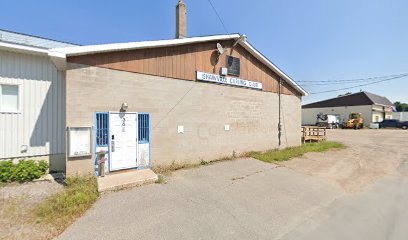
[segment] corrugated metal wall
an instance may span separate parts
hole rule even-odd
[[[347,121],[350,113],[361,113],[363,116],[364,126],[368,126],[372,121],[373,116],[372,105],[364,105],[360,106],[345,106],[337,107],[315,108],[308,108],[302,109],[302,125],[316,125],[316,118],[318,113],[331,114],[335,114],[340,115],[340,121],[343,122]]]
[[[48,57],[11,52],[0,50],[0,84],[5,83],[20,84],[21,113],[17,114],[4,113],[0,113],[0,158],[6,158],[65,153],[65,77],[63,72],[57,70]],[[28,145],[28,151],[23,153],[21,151],[21,145]]]
[[[392,115],[392,119],[397,119],[401,121],[408,121],[408,112],[393,112]]]

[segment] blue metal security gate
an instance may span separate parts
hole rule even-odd
[[[101,151],[105,151],[106,152],[106,156],[105,156],[109,163],[109,143],[110,145],[109,136],[109,113],[107,112],[98,112],[96,113],[95,114],[95,148],[94,155],[95,153],[94,160],[95,158],[94,164],[95,176],[99,176],[99,166],[97,153]],[[105,171],[108,165],[105,162]]]
[[[95,112],[95,131],[94,136],[95,146],[94,151],[95,157],[94,166],[95,176],[99,176],[99,166],[97,153],[101,151],[105,151],[108,162],[105,163],[105,172],[108,172],[108,167],[110,163],[110,152],[109,154],[110,145],[109,116],[109,112]],[[150,113],[138,113],[138,140],[137,167],[138,169],[149,168],[151,167],[151,128]]]
[[[150,143],[151,137],[151,131],[150,114],[148,113],[139,113],[138,116],[138,168],[150,168],[151,166],[151,147]]]

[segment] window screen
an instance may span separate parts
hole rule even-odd
[[[145,143],[149,142],[149,135],[150,121],[149,114],[139,114],[138,117],[138,126],[139,130],[138,133],[139,143]]]
[[[0,110],[3,112],[18,112],[19,110],[19,86],[17,85],[7,85],[3,84],[1,85],[0,86]]]
[[[107,146],[108,144],[109,139],[108,136],[108,125],[109,127],[108,120],[109,115],[106,111],[106,113],[96,113],[96,144],[99,146]]]

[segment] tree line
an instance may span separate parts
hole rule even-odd
[[[394,105],[397,111],[401,112],[404,111],[408,111],[408,103],[402,103],[398,101],[394,103]]]

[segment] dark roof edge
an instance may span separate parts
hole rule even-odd
[[[306,109],[309,108],[331,107],[334,107],[332,106],[323,106],[329,104],[328,102],[337,100],[338,101],[343,101],[343,97],[344,99],[355,96],[360,94],[362,98],[363,96],[367,101],[368,102],[363,104],[359,104],[355,102],[351,103],[349,104],[351,105],[344,104],[344,106],[352,106],[367,105],[367,103],[368,103],[380,105],[387,106],[393,106],[392,102],[388,100],[388,98],[379,95],[364,91],[360,91],[362,92],[358,92],[347,95],[342,96],[323,100],[303,105],[301,107]],[[318,105],[321,104],[321,106]]]
[[[303,107],[307,107],[307,106],[323,102],[330,100],[332,100],[345,97],[354,95],[363,93],[361,92],[355,92],[357,93],[348,94],[350,95],[339,96],[323,100],[315,102],[310,103],[303,105],[301,106]]]

